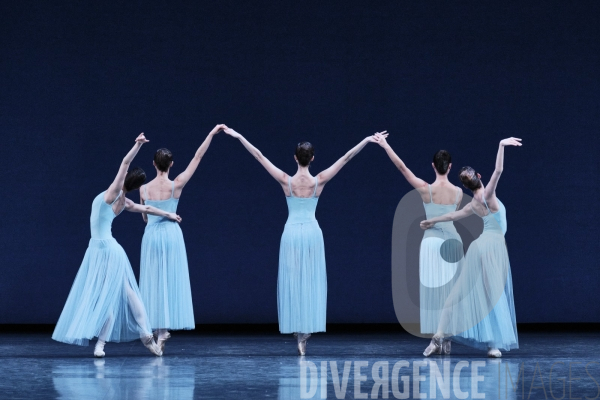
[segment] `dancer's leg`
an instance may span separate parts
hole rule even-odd
[[[148,323],[145,308],[141,300],[135,291],[131,287],[128,282],[125,282],[125,288],[127,297],[128,305],[139,327],[140,337],[144,345],[154,354],[158,356],[162,356],[162,352],[156,343],[152,334],[152,332],[147,330]]]
[[[306,352],[306,346],[308,338],[312,335],[310,333],[306,334],[298,332],[299,333],[294,333],[294,335],[297,339],[298,345],[298,351],[299,355],[304,356]]]
[[[114,319],[114,318],[111,312],[108,317],[101,330],[98,336],[98,340],[100,341],[106,342],[108,338],[108,336],[112,330]]]
[[[109,334],[112,330],[112,327],[114,319],[112,314],[110,314],[103,326],[98,336],[98,339],[94,351],[94,356],[100,358],[105,356],[104,347]]]
[[[155,332],[157,336],[157,339],[165,338],[169,333],[168,329],[157,329]]]
[[[139,328],[140,337],[146,337],[149,335],[153,334],[145,328],[148,326],[147,317],[144,305],[139,297],[136,293],[131,287],[127,281],[125,285],[127,298],[129,308],[137,323]]]
[[[157,344],[162,352],[163,351],[164,351],[165,344],[166,342],[171,336],[168,330],[169,329],[158,329],[154,332],[157,336]]]

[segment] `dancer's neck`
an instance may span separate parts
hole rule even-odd
[[[448,174],[441,175],[436,172],[436,178],[434,182],[434,184],[437,183],[450,183],[448,179]]]
[[[155,179],[156,180],[164,180],[168,181],[169,179],[168,174],[169,176],[170,169],[166,171],[161,171],[157,169],[156,168],[157,175]]]
[[[301,166],[299,163],[296,175],[302,175],[310,177],[312,177],[312,176],[309,171],[309,166]]]

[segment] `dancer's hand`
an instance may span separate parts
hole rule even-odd
[[[168,219],[175,221],[179,223],[183,220],[182,219],[180,216],[175,213],[168,213],[167,216]]]
[[[226,128],[227,128],[225,124],[218,124],[213,128],[209,134],[210,135],[215,135]]]
[[[385,131],[379,132],[375,133],[372,137],[374,138],[373,142],[378,143],[381,147],[385,147],[387,146],[387,142],[386,139],[389,135],[386,130]]]
[[[240,138],[242,135],[230,128],[226,127],[223,130],[226,134],[231,136],[235,138]]]
[[[147,140],[143,132],[135,139],[135,142],[140,144],[141,145],[150,141],[148,140]]]
[[[420,224],[421,229],[426,230],[431,228],[436,224],[428,220],[423,220],[425,221],[421,221]]]
[[[502,146],[522,146],[521,139],[519,138],[510,137],[501,141],[500,144]]]

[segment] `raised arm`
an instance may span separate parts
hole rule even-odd
[[[283,185],[287,185],[288,175],[278,168],[271,163],[260,151],[244,138],[241,134],[230,128],[226,127],[223,130],[225,133],[235,138],[239,139],[242,144],[257,160],[267,171],[273,178]]]
[[[496,190],[499,179],[503,171],[504,157],[504,146],[521,146],[522,144],[520,138],[511,137],[500,141],[500,142],[497,154],[495,169],[485,189],[485,194],[486,199],[493,197]]]
[[[127,198],[126,197],[125,206],[125,210],[132,212],[138,213],[149,214],[164,217],[177,222],[181,222],[181,217],[175,213],[171,213],[151,206],[138,204]]]
[[[378,143],[384,149],[391,160],[411,186],[412,186],[416,189],[427,187],[427,183],[421,179],[415,176],[413,172],[408,168],[387,142],[385,138],[381,138]]]
[[[325,185],[329,181],[340,171],[343,166],[344,166],[370,142],[374,142],[376,143],[383,138],[388,137],[387,130],[367,137],[354,147],[347,152],[344,156],[339,159],[331,166],[317,175],[319,184],[321,186]]]
[[[206,152],[211,142],[213,137],[219,132],[227,126],[220,124],[214,127],[211,131],[198,149],[195,155],[185,170],[175,178],[175,185],[176,189],[180,190],[186,185],[193,175],[197,168],[202,158]]]
[[[429,220],[421,221],[420,226],[424,230],[428,229],[432,227],[437,223],[441,222],[454,221],[462,219],[470,216],[473,212],[471,204],[468,204],[461,210],[445,214],[441,216],[430,219]]]
[[[131,150],[127,154],[124,158],[120,166],[118,173],[113,182],[105,193],[104,200],[107,204],[111,204],[115,200],[119,194],[120,190],[122,189],[127,172],[131,163],[137,154],[139,150],[143,144],[149,142],[145,137],[143,132],[135,139],[135,144]]]

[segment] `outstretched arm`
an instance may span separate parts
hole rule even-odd
[[[319,185],[323,186],[335,176],[341,169],[344,166],[370,142],[374,142],[376,143],[383,138],[388,137],[387,130],[379,133],[369,136],[364,139],[358,144],[350,150],[342,157],[339,159],[331,166],[317,175],[319,183]]]
[[[461,210],[445,214],[439,217],[437,217],[427,220],[421,222],[420,227],[425,230],[431,228],[437,223],[441,222],[454,221],[462,219],[467,217],[473,213],[471,204],[468,204]]]
[[[214,136],[223,129],[224,129],[226,125],[220,124],[215,126],[209,134],[198,149],[194,157],[189,164],[185,171],[184,171],[175,178],[175,187],[180,190],[186,185],[193,175],[197,168],[202,158],[206,152]]]
[[[486,188],[485,193],[486,198],[492,198],[496,190],[499,179],[503,171],[504,155],[504,146],[521,146],[521,139],[512,137],[503,140],[500,142],[497,155],[495,169]]]
[[[242,144],[257,160],[267,171],[272,177],[276,179],[279,183],[283,185],[287,185],[288,175],[281,170],[275,166],[255,147],[249,142],[240,134],[231,128],[225,127],[223,130],[225,133],[235,138],[239,139]]]
[[[119,193],[123,186],[126,175],[130,165],[136,155],[143,144],[149,142],[145,137],[143,132],[135,139],[135,144],[131,150],[127,154],[124,158],[120,166],[118,173],[113,182],[105,193],[104,200],[107,204],[111,204],[117,197]]]
[[[385,138],[381,138],[378,143],[382,147],[383,147],[389,157],[393,163],[399,170],[411,186],[413,186],[416,190],[427,186],[427,183],[421,179],[415,176],[413,172],[408,168],[387,142]]]
[[[171,213],[154,207],[153,206],[143,205],[138,204],[127,198],[125,202],[125,210],[132,212],[138,213],[149,214],[164,217],[177,222],[181,222],[181,217],[175,213]]]

